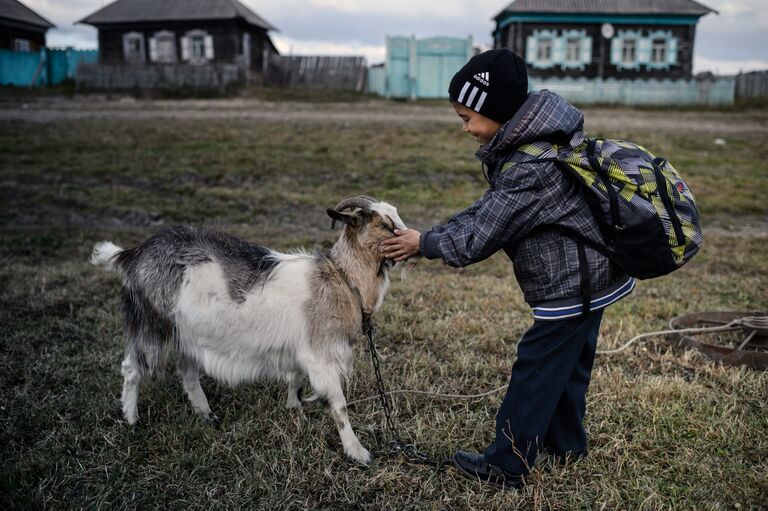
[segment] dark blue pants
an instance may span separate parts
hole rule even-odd
[[[599,329],[603,311],[599,310],[587,316],[554,321],[535,321],[518,344],[517,359],[513,365],[510,383],[496,418],[496,439],[484,452],[486,461],[514,474],[527,474],[540,450],[562,457],[570,453],[576,455],[587,451],[587,439],[583,424],[586,408],[586,395],[590,380]]]

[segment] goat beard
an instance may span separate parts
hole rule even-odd
[[[407,272],[414,269],[420,260],[422,256],[414,256],[401,261],[394,262],[393,260],[388,260],[394,263],[390,266],[392,270],[400,270],[400,280],[405,281],[407,276]]]

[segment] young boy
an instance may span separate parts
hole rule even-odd
[[[599,246],[605,243],[579,186],[550,162],[531,162],[535,157],[517,148],[530,143],[576,147],[584,140],[582,113],[559,96],[547,91],[529,93],[525,61],[505,48],[476,55],[453,77],[449,89],[450,100],[466,131],[482,144],[477,153],[491,188],[467,209],[452,216],[448,223],[434,227],[422,234],[414,230],[395,231],[398,236],[382,244],[385,255],[398,261],[419,254],[429,259],[441,258],[448,266],[461,267],[482,261],[501,249],[508,254],[527,303],[532,307],[534,323],[521,338],[508,389],[496,417],[496,440],[481,453],[458,451],[452,461],[463,475],[505,488],[519,488],[539,452],[549,453],[559,460],[587,456],[587,437],[583,426],[588,388],[603,309],[631,292],[635,281],[622,273],[601,254],[568,235],[573,232]]]

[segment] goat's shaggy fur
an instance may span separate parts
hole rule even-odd
[[[196,412],[207,418],[214,418],[199,381],[198,368],[216,379],[232,385],[256,379],[285,381],[288,385],[287,407],[301,410],[300,391],[307,376],[316,396],[325,401],[335,422],[346,454],[359,462],[368,463],[371,455],[360,443],[350,425],[341,383],[351,370],[352,354],[350,344],[361,329],[362,314],[371,314],[379,307],[389,284],[390,261],[382,257],[378,245],[397,228],[406,228],[394,207],[385,203],[375,203],[349,214],[328,210],[329,215],[346,224],[340,238],[329,251],[281,253],[227,234],[200,227],[167,227],[134,248],[123,249],[107,241],[95,245],[90,262],[121,273],[125,339],[122,400],[123,415],[130,425],[138,420],[137,404],[140,380],[155,373],[164,363],[169,352],[176,352],[182,384]]]

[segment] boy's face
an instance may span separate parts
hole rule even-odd
[[[457,102],[452,102],[453,106],[457,114],[463,121],[463,131],[472,135],[476,140],[482,144],[487,144],[501,127],[501,124],[472,110]]]

